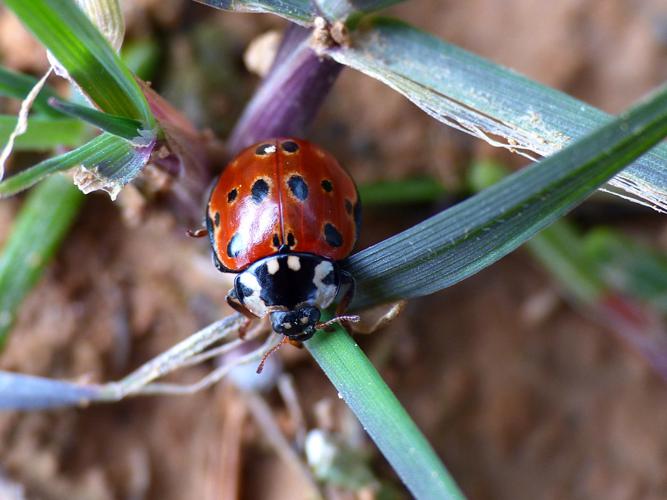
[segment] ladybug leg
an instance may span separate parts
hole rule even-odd
[[[240,327],[238,332],[239,338],[244,339],[247,332],[253,320],[258,318],[248,310],[239,300],[236,294],[234,288],[227,293],[226,300],[228,305],[238,312],[242,314],[245,318],[244,324]]]
[[[186,232],[187,235],[192,238],[200,238],[208,236],[208,229],[204,227],[196,229],[187,229]]]
[[[366,334],[371,334],[387,325],[397,317],[403,310],[408,301],[401,300],[390,305],[390,308],[372,324],[358,324],[353,326],[352,329],[355,333]]]

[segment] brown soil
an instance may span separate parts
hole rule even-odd
[[[608,332],[567,305],[544,271],[521,250],[452,289],[412,302],[389,328],[359,341],[471,499],[667,499],[667,388],[639,357]],[[266,438],[258,410],[268,403],[275,423],[292,440],[299,428],[275,389],[260,398],[242,393],[228,383],[194,396],[145,398],[83,409],[0,415],[0,499],[9,498],[11,489],[22,489],[29,499],[119,499],[308,498],[309,484],[298,468],[282,459]],[[92,195],[50,270],[23,305],[15,330],[0,360],[1,369],[66,379],[101,381],[114,380],[229,311],[222,305],[229,282],[213,268],[205,242],[190,240],[170,212],[151,209],[139,225],[127,225],[116,205],[102,195]],[[393,14],[445,39],[615,113],[667,78],[667,11],[663,0],[570,0],[549,3],[520,0],[418,0],[394,7]],[[393,91],[359,74],[345,70],[319,118],[312,137],[337,154],[359,182],[424,173],[438,177],[453,190],[460,186],[463,172],[471,157],[492,156],[516,162],[504,153],[436,123]],[[256,80],[242,73],[241,51],[255,35],[283,24],[270,16],[221,14],[190,2],[145,0],[128,9],[129,38],[153,33],[169,51],[155,79],[157,88],[200,124],[225,131]],[[332,426],[348,437],[361,435],[323,374],[304,352],[284,349],[285,373],[292,377],[309,428]],[[0,62],[22,70],[39,71],[45,60],[6,13],[0,10]],[[362,247],[414,224],[438,208],[366,211]],[[388,465],[369,445],[372,473],[396,493],[407,496]],[[0,202],[0,244],[6,238],[18,200]],[[194,380],[212,366],[190,369],[180,380]],[[354,498],[330,487],[331,498]],[[367,490],[357,492],[356,498],[372,498]],[[13,49],[16,43],[27,53],[20,57]]]

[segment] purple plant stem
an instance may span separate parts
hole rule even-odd
[[[310,31],[292,24],[287,30],[270,71],[246,108],[231,134],[227,143],[228,153],[234,155],[244,148],[265,139],[282,136],[294,136],[301,137],[312,121],[343,67],[334,61],[317,55],[309,45]]]

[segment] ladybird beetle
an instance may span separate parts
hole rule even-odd
[[[233,289],[227,294],[227,302],[235,309],[250,318],[270,316],[273,330],[285,336],[282,341],[302,342],[311,338],[315,332],[332,322],[355,318],[350,316],[340,316],[329,322],[320,323],[321,309],[330,306],[338,295],[342,295],[337,312],[341,312],[347,307],[354,291],[353,276],[340,268],[337,262],[351,254],[359,233],[360,215],[359,196],[354,182],[333,156],[307,141],[293,138],[280,138],[265,141],[245,149],[227,165],[210,194],[206,216],[206,226],[216,267],[223,272],[236,273]]]

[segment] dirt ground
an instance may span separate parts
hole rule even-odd
[[[485,271],[445,291],[409,303],[404,313],[385,330],[358,340],[471,499],[667,499],[667,386],[622,342],[568,304],[542,268],[521,249]],[[291,441],[298,438],[300,426],[277,390],[249,393],[229,381],[195,396],[145,398],[82,409],[0,415],[0,498],[57,499],[311,499],[309,476],[266,438],[276,424]],[[152,210],[137,224],[127,224],[116,204],[103,195],[91,195],[53,265],[25,303],[12,336],[0,359],[0,368],[63,379],[106,381],[118,378],[229,311],[222,303],[230,281],[213,268],[206,243],[185,238],[183,228],[167,210]],[[612,112],[617,112],[667,78],[667,8],[663,0],[562,0],[554,3],[519,0],[414,0],[392,8],[390,13],[449,41]],[[389,88],[348,69],[341,76],[314,127],[312,138],[334,152],[360,183],[419,174],[435,175],[453,192],[461,186],[465,168],[473,158],[494,157],[520,165],[524,162],[438,124]],[[155,36],[165,52],[154,86],[196,122],[225,134],[257,80],[244,72],[241,55],[248,42],[263,31],[282,27],[284,22],[268,16],[218,13],[192,2],[145,0],[127,3],[128,39]],[[364,436],[320,370],[304,351],[281,351],[284,379],[292,382],[308,428],[334,429],[351,442],[389,496],[410,497],[382,458]],[[0,10],[0,62],[17,69],[39,73],[46,58],[7,13]],[[361,248],[410,226],[443,207],[366,210]],[[664,221],[647,209],[639,219],[612,220],[656,240],[666,241]],[[21,198],[0,202],[0,245],[6,236]],[[352,493],[325,486],[329,498],[374,498],[369,488]],[[192,367],[180,380],[196,380],[213,366]]]

